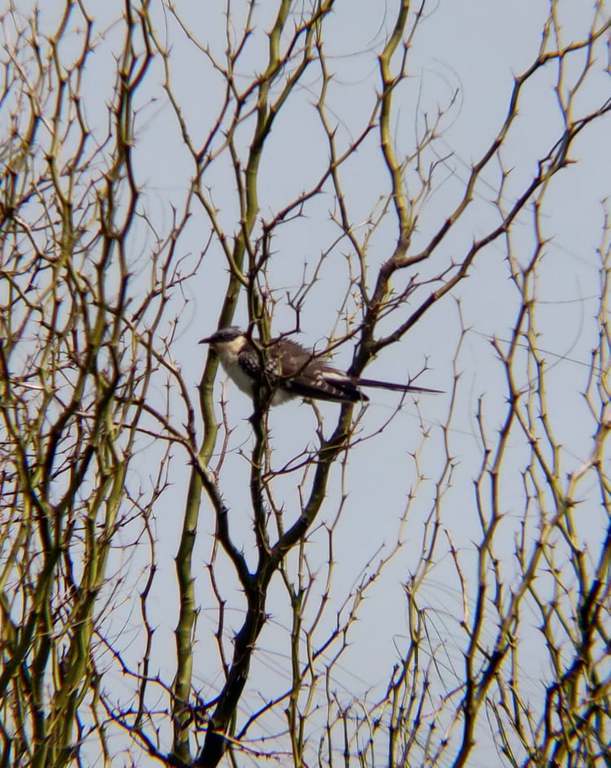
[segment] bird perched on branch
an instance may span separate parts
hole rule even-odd
[[[208,343],[217,354],[224,369],[238,387],[252,397],[257,387],[266,386],[272,391],[271,405],[277,405],[299,396],[304,398],[346,403],[365,402],[370,399],[360,388],[370,387],[407,393],[438,393],[442,391],[405,384],[400,384],[352,376],[327,364],[321,354],[305,348],[293,341],[283,338],[272,339],[268,345],[255,345],[244,330],[234,326],[219,329],[209,337],[201,339],[199,343]]]

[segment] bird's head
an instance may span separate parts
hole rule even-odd
[[[220,329],[211,335],[200,340],[198,343],[202,344],[204,343],[208,343],[214,346],[216,344],[222,344],[233,341],[238,338],[245,336],[245,332],[237,326],[229,326]]]
[[[247,342],[247,337],[245,332],[237,326],[229,326],[220,329],[211,335],[200,340],[200,344],[209,344],[218,353],[227,352],[231,354],[238,354]]]

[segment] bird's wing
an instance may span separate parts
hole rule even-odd
[[[350,382],[346,385],[342,384],[334,384],[323,378],[313,380],[312,378],[299,375],[292,379],[288,380],[284,386],[290,392],[305,398],[329,401],[334,402],[352,402],[367,401],[369,398]]]
[[[352,402],[367,401],[368,397],[362,393],[352,380],[342,372],[328,365],[322,357],[295,344],[291,344],[291,354],[283,357],[283,367],[282,374],[285,378],[283,385],[288,391],[306,398],[338,402]]]

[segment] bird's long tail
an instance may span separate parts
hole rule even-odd
[[[360,386],[384,389],[393,391],[435,394],[443,394],[443,391],[435,389],[422,387],[409,384],[401,384],[392,382],[388,382],[365,378],[353,378],[353,383]]]

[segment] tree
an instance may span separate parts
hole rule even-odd
[[[608,691],[603,668],[608,641],[609,491],[603,456],[609,427],[608,225],[601,217],[596,296],[582,294],[567,269],[571,306],[590,312],[568,350],[563,323],[574,316],[546,293],[562,273],[559,206],[585,246],[580,258],[592,263],[586,223],[566,205],[611,107],[599,84],[607,22],[602,1],[578,10],[556,0],[532,5],[524,48],[530,55],[507,88],[494,88],[505,109],[487,120],[468,111],[447,48],[432,86],[422,62],[456,8],[423,0],[368,7],[331,0],[219,3],[198,7],[146,0],[118,5],[67,0],[60,9],[8,8],[3,15],[1,231],[3,301],[0,336],[2,488],[0,727],[3,765],[139,764],[149,758],[170,766],[256,765],[267,759],[288,765],[471,765],[491,748],[502,766],[603,765],[608,737]],[[210,353],[196,391],[193,346],[216,315],[219,328],[242,318],[264,351],[272,333],[305,331],[316,348],[337,351],[355,376],[381,363],[438,387],[442,361],[453,369],[448,394],[431,406],[393,397],[391,408],[306,404],[271,411],[265,390],[251,404],[231,387],[218,398],[219,361]],[[386,669],[383,681],[342,693],[342,659],[358,659],[358,623],[380,583],[396,596],[383,627],[395,649],[370,667]],[[379,520],[399,521],[394,541],[370,544],[364,566],[354,565],[352,587],[335,587],[339,551],[347,559],[368,509],[363,489],[382,463],[389,468],[374,498]],[[450,144],[452,127],[460,122],[474,135],[474,159],[465,165]],[[482,346],[471,326],[484,299],[494,307]],[[417,406],[417,433],[400,425]],[[475,369],[485,373],[472,390],[464,384]],[[274,647],[273,675],[260,667]],[[401,368],[407,348],[418,371]],[[431,410],[445,413],[439,426],[431,426]],[[397,616],[405,630],[392,639]]]

